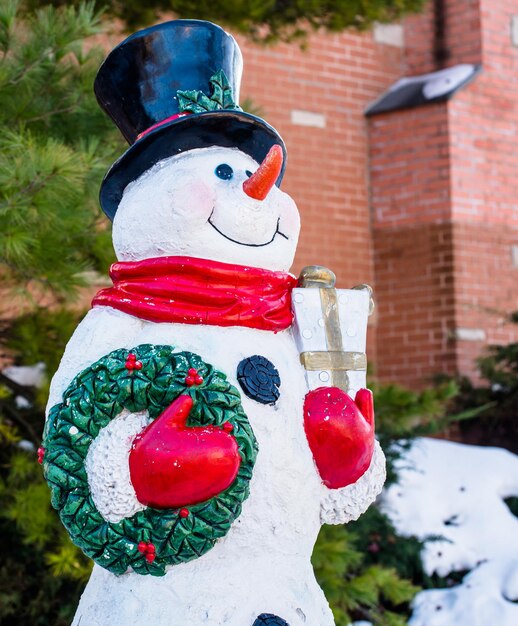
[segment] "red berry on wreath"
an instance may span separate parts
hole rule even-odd
[[[45,448],[41,446],[38,449],[37,453],[38,463],[41,464],[43,463],[44,456],[45,452]]]
[[[179,515],[181,518],[185,518],[189,516],[189,511],[187,508],[183,508],[179,510]]]

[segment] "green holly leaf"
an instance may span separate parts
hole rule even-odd
[[[189,90],[187,91],[178,91],[177,95],[179,103],[179,110],[182,112],[201,113],[215,110],[218,108],[217,103],[213,101],[202,92],[197,90]]]
[[[183,112],[200,113],[224,109],[231,110],[242,110],[234,101],[233,96],[232,89],[223,70],[220,70],[210,78],[209,82],[211,86],[211,93],[210,97],[199,90],[181,90],[177,91],[177,96],[179,104],[179,111]]]
[[[210,82],[212,89],[211,101],[212,100],[218,104],[217,109],[240,109],[233,100],[233,94],[226,75],[223,70],[220,70],[210,78]]]

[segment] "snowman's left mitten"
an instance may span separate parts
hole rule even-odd
[[[369,469],[374,449],[374,415],[372,393],[367,389],[359,390],[354,400],[342,390],[336,387],[322,387],[307,393],[304,403],[304,423],[306,434],[316,465],[324,484],[331,489],[343,488],[356,482]]]
[[[379,443],[374,439],[374,413],[372,393],[367,389],[359,390],[354,400],[343,391],[334,387],[315,389],[307,394],[304,405],[304,420],[307,438],[318,470],[322,479],[321,523],[342,524],[357,519],[375,499],[381,490],[385,479],[385,459]]]

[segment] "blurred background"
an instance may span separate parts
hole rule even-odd
[[[95,102],[91,84],[105,54],[133,30],[176,16],[216,21],[236,36],[245,58],[240,104],[277,128],[288,146],[289,160],[283,187],[297,202],[302,218],[302,231],[293,273],[310,264],[328,265],[337,275],[339,288],[368,282],[374,289],[376,308],[369,325],[368,351],[371,385],[376,392],[379,436],[389,458],[389,485],[398,483],[398,464],[419,436],[438,435],[464,444],[495,445],[518,452],[518,210],[516,205],[518,152],[518,0],[338,0],[329,2],[228,0],[89,3],[0,1],[0,270],[2,277],[0,312],[0,529],[2,536],[0,568],[0,624],[68,624],[91,566],[67,538],[49,504],[49,494],[36,461],[48,385],[68,339],[98,289],[106,284],[109,265],[114,260],[108,221],[98,208],[97,195],[102,175],[125,148],[123,140]],[[421,621],[412,601],[421,588],[457,589],[471,569],[461,560],[442,570],[422,560],[426,536],[399,526],[382,503],[348,528],[324,528],[313,561],[340,626],[356,621],[384,626],[439,624],[430,618]],[[516,491],[500,488],[505,508],[516,523]],[[509,619],[517,621],[518,584],[501,598],[515,608]],[[518,550],[518,533],[508,541]],[[454,616],[440,624],[461,624]],[[485,623],[507,625],[506,618]]]

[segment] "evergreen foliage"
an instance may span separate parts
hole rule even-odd
[[[337,626],[348,626],[353,619],[370,621],[377,626],[404,626],[409,603],[419,589],[408,580],[402,578],[394,567],[369,563],[368,553],[362,547],[363,521],[346,527],[334,526],[323,526],[312,559],[318,581],[323,588],[332,608]]]
[[[48,393],[48,381],[41,389],[14,384],[4,374],[0,374],[0,535],[8,540],[2,542],[0,574],[0,623],[6,626],[25,624],[65,626],[70,623],[81,592],[90,572],[92,564],[71,542],[59,519],[50,506],[48,486],[44,480],[40,465],[36,461],[36,450],[39,445],[44,418],[44,409]],[[16,319],[1,336],[15,362],[23,364],[45,363],[50,374],[56,369],[65,344],[78,321],[78,313],[63,309],[51,312],[41,308]]]
[[[36,301],[69,297],[85,282],[84,271],[106,267],[111,255],[103,230],[106,220],[100,218],[97,199],[99,184],[108,164],[121,148],[116,142],[113,126],[99,108],[92,93],[93,78],[102,58],[102,52],[94,47],[84,52],[82,39],[99,32],[99,16],[94,13],[93,4],[85,4],[76,9],[67,7],[57,10],[51,7],[23,16],[17,1],[9,0],[0,4],[0,123],[3,129],[0,138],[0,263],[4,287],[17,295],[30,296]]]
[[[106,222],[98,208],[97,195],[102,175],[122,148],[112,124],[100,110],[92,92],[93,79],[104,54],[98,47],[84,48],[84,39],[100,31],[100,21],[91,4],[58,9],[46,8],[27,13],[17,1],[0,2],[0,119],[3,129],[0,139],[0,268],[4,297],[0,317],[0,346],[5,357],[19,364],[46,363],[49,376],[55,370],[66,342],[80,315],[64,305],[87,280],[86,270],[107,269],[112,253]],[[17,384],[1,373],[0,378],[0,531],[3,538],[0,571],[0,624],[69,624],[81,589],[92,566],[70,542],[58,518],[49,507],[49,492],[35,457],[40,440],[48,386],[38,389]]]
[[[148,25],[157,20],[160,12],[172,12],[181,18],[204,19],[225,25],[249,36],[256,41],[271,42],[279,40],[287,41],[304,38],[312,31],[322,28],[332,32],[339,32],[349,28],[360,30],[367,30],[376,22],[386,23],[395,21],[407,14],[421,10],[427,0],[320,0],[316,1],[296,0],[156,0],[144,3],[134,0],[126,0],[125,2],[98,0],[99,6],[107,5],[108,10],[122,19],[132,28]],[[71,4],[65,0],[54,0],[54,4]],[[43,0],[29,0],[33,5],[37,5]]]

